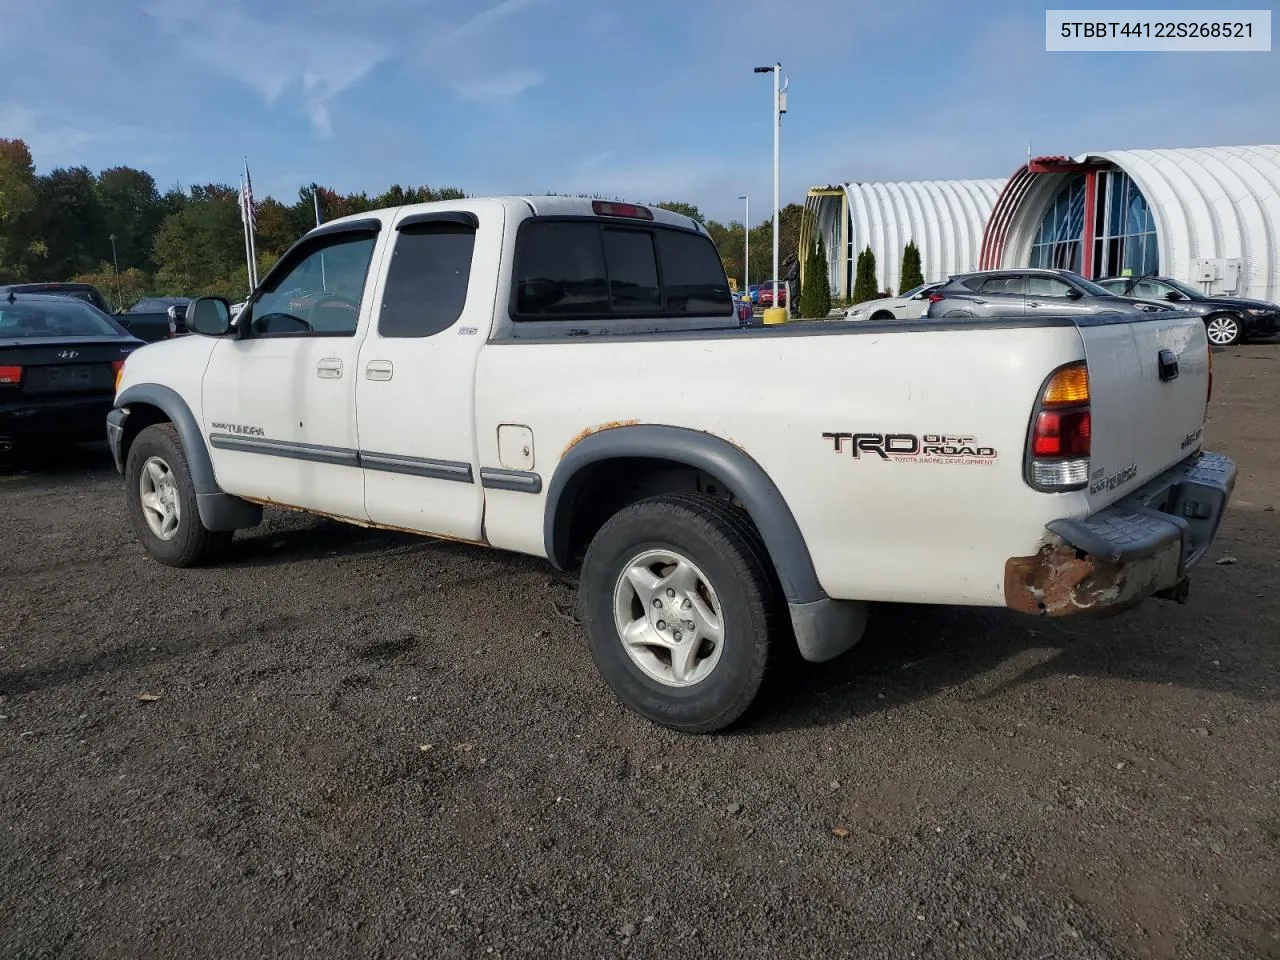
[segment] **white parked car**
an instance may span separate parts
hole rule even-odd
[[[929,295],[933,290],[942,285],[942,281],[919,285],[897,297],[892,297],[863,302],[849,307],[842,316],[838,315],[833,318],[860,321],[882,321],[916,319],[924,317],[929,307]]]
[[[1212,363],[1202,321],[1195,317],[1040,317],[981,324],[906,320],[897,325],[821,324],[741,327],[715,246],[700,224],[665,210],[589,199],[532,197],[449,201],[357,214],[314,229],[280,259],[232,323],[226,301],[202,297],[187,312],[191,336],[149,345],[128,356],[106,426],[136,536],[155,560],[179,567],[211,562],[229,547],[233,532],[259,523],[264,504],[544,557],[559,568],[581,567],[581,613],[595,665],[623,702],[648,718],[688,732],[721,729],[745,712],[780,648],[793,644],[814,663],[840,655],[861,637],[869,600],[988,606],[1052,616],[1118,610],[1154,594],[1182,599],[1188,574],[1215,536],[1236,476],[1232,461],[1201,450]],[[511,635],[511,657],[529,656],[527,637]]]

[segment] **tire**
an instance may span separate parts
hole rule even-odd
[[[975,315],[972,312],[964,310],[952,310],[943,315],[943,318],[974,318]]]
[[[1244,338],[1244,330],[1243,325],[1237,316],[1227,313],[1218,313],[1205,317],[1206,332],[1211,346],[1225,347],[1240,343]]]
[[[728,727],[750,708],[776,656],[785,618],[777,579],[758,531],[743,511],[723,501],[700,495],[665,495],[626,506],[607,521],[589,545],[581,573],[580,606],[593,660],[607,684],[627,707],[657,723],[686,733],[708,733]],[[694,625],[693,637],[661,619],[672,603],[678,605],[678,624]],[[630,623],[635,641],[624,641],[622,623]]]
[[[895,315],[890,312],[884,311],[880,311],[870,317],[870,321],[876,321],[880,322],[887,321],[891,321],[896,319]]]
[[[131,526],[148,554],[161,563],[175,567],[193,567],[211,563],[224,554],[232,539],[232,531],[210,531],[201,522],[187,459],[179,435],[171,423],[148,426],[139,433],[129,450],[125,471],[126,496]],[[165,511],[164,516],[173,520],[161,519],[161,511],[143,505],[144,492],[154,493],[163,507],[176,507],[176,511]]]

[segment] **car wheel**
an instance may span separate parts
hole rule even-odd
[[[582,568],[580,602],[592,657],[603,678],[626,706],[655,722],[681,731],[704,733],[722,729],[737,720],[754,701],[771,662],[772,648],[785,620],[776,577],[759,534],[745,512],[721,500],[697,495],[670,495],[644,500],[624,508],[605,523],[591,542]]]
[[[1229,346],[1239,343],[1243,338],[1243,328],[1237,317],[1231,314],[1222,313],[1211,315],[1205,319],[1207,337],[1210,343],[1215,346]]]
[[[126,492],[131,525],[147,552],[160,563],[176,567],[190,567],[210,563],[222,554],[234,535],[229,531],[209,531],[199,517],[195,492],[185,452],[176,430],[170,423],[149,426],[141,431],[130,447],[125,470]]]
[[[944,318],[972,318],[975,316],[972,312],[964,310],[952,310],[943,315]]]
[[[870,321],[891,321],[897,319],[892,313],[885,311],[879,311],[870,317]]]

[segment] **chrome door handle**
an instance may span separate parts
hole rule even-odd
[[[342,363],[341,359],[335,358],[326,358],[320,360],[317,367],[317,373],[320,378],[341,378],[342,374]]]
[[[393,364],[388,361],[379,361],[375,360],[368,363],[366,367],[366,378],[373,381],[387,381],[393,378]]]
[[[1026,301],[1026,306],[1031,307],[1037,307],[1041,306],[1041,303],[1037,301]]]

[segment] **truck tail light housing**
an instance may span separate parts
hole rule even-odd
[[[629,218],[649,221],[653,220],[653,212],[646,207],[634,204],[596,200],[592,204],[593,211],[596,215]]]
[[[1077,362],[1058,368],[1045,381],[1033,411],[1028,437],[1025,466],[1025,479],[1030,486],[1043,492],[1061,492],[1080,489],[1086,486],[1089,478],[1092,428],[1088,371],[1086,362]]]
[[[0,367],[0,386],[19,386],[21,382],[23,368],[18,365],[4,365]]]

